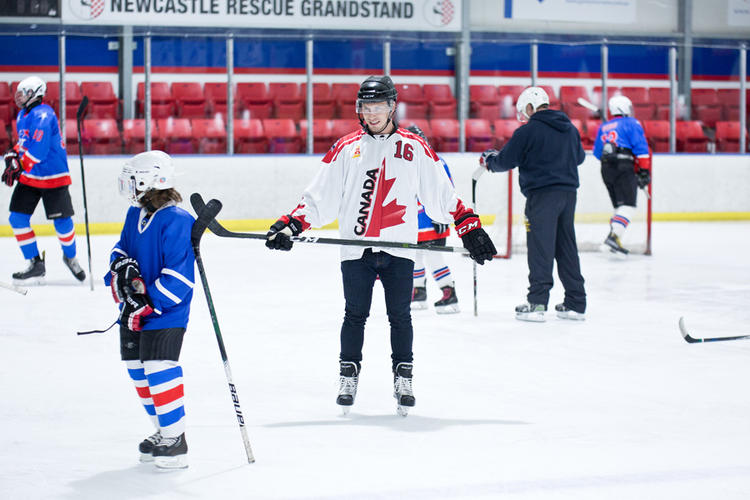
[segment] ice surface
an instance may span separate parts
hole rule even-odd
[[[543,325],[515,321],[512,309],[525,298],[527,269],[524,255],[479,267],[479,317],[472,316],[472,264],[465,257],[448,255],[463,313],[437,316],[432,308],[414,313],[416,406],[405,419],[397,416],[392,395],[387,318],[379,284],[366,334],[363,366],[356,404],[347,418],[336,407],[338,338],[344,308],[337,247],[299,244],[289,253],[270,252],[259,241],[219,239],[206,234],[202,248],[212,292],[257,463],[247,465],[203,291],[197,284],[191,321],[183,349],[190,468],[166,473],[138,461],[137,444],[153,431],[120,359],[117,332],[79,337],[75,331],[109,326],[116,314],[109,291],[98,278],[95,291],[77,283],[63,264],[55,237],[39,237],[40,248],[46,249],[49,286],[32,288],[26,297],[0,288],[0,499],[261,498],[322,498],[697,499],[746,499],[750,497],[750,341],[688,345],[681,337],[676,323],[683,314],[696,337],[750,333],[750,272],[747,253],[750,223],[654,223],[654,256],[631,256],[624,263],[601,253],[581,255],[589,302],[586,322],[564,322],[550,314]],[[0,238],[0,280],[26,266],[13,238]],[[102,277],[115,236],[93,236],[94,275]],[[79,259],[87,269],[85,237],[78,235]],[[429,304],[440,298],[435,282],[427,282]],[[549,306],[561,301],[563,291],[556,281]]]

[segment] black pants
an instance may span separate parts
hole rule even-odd
[[[527,198],[525,212],[528,224],[527,231],[527,254],[529,270],[529,291],[527,298],[529,303],[548,305],[549,293],[553,285],[553,263],[557,260],[558,274],[565,290],[564,304],[568,309],[584,314],[586,307],[586,296],[584,286],[584,279],[581,274],[574,227],[574,217],[576,202],[576,191],[544,191],[546,192],[530,193]]]
[[[384,252],[374,252],[368,248],[360,259],[342,261],[341,266],[345,300],[345,314],[340,336],[341,342],[340,360],[359,363],[362,359],[362,352],[365,324],[370,311],[374,285],[378,275],[383,286],[387,313],[390,325],[390,335],[393,369],[399,362],[412,362],[413,358],[412,348],[413,336],[411,317],[411,301],[414,264],[412,260],[393,256]]]
[[[634,170],[634,166],[632,162],[620,162],[615,164],[602,163],[601,170],[602,178],[607,189],[611,201],[614,208],[625,205],[635,207],[637,198],[637,187],[636,176]]]

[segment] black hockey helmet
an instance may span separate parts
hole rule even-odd
[[[410,125],[410,126],[406,127],[407,130],[417,135],[421,138],[428,144],[429,144],[429,142],[427,138],[421,128],[414,124]]]
[[[363,101],[375,102],[386,101],[396,101],[397,97],[397,91],[393,82],[389,76],[370,76],[362,83],[357,95],[357,99]]]

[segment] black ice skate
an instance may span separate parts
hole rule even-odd
[[[411,310],[422,310],[427,309],[427,296],[425,287],[414,287],[413,292],[411,304]]]
[[[572,310],[568,308],[563,304],[557,304],[555,307],[557,317],[562,319],[582,321],[585,320],[585,313],[580,313]]]
[[[145,463],[155,461],[152,454],[155,447],[161,442],[162,438],[160,431],[156,430],[158,431],[146,438],[139,444],[140,457],[140,461]]]
[[[440,300],[434,303],[435,309],[438,314],[451,314],[460,312],[454,286],[447,285],[441,288],[443,296]]]
[[[604,244],[609,248],[610,252],[617,254],[626,255],[630,252],[622,246],[619,237],[615,233],[611,231],[606,239],[605,238]]]
[[[516,306],[515,311],[516,315],[516,319],[524,321],[537,322],[545,322],[545,313],[547,309],[546,305],[540,304],[525,303],[520,305]]]
[[[63,255],[63,261],[78,281],[84,282],[86,275],[83,270],[75,257],[69,259],[67,256]]]
[[[43,284],[46,272],[44,251],[41,256],[37,256],[31,259],[29,267],[25,270],[11,274],[15,284],[27,285],[30,284]]]
[[[342,409],[344,415],[348,414],[350,408],[354,403],[357,391],[358,381],[358,374],[359,370],[356,363],[345,361],[340,361],[340,384],[339,391],[336,402]]]
[[[397,401],[397,412],[401,417],[406,417],[410,408],[415,406],[415,399],[412,386],[412,377],[413,363],[399,363],[394,372],[394,397]]]
[[[179,436],[174,438],[162,437],[160,442],[154,448],[152,454],[156,467],[163,469],[183,469],[188,467],[187,460],[187,453],[188,449],[184,433]]]

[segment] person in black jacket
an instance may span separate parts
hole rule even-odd
[[[581,273],[574,227],[576,193],[579,186],[578,167],[584,160],[585,156],[578,131],[563,112],[549,109],[549,97],[541,87],[528,87],[520,95],[516,105],[518,121],[528,122],[517,129],[501,151],[491,149],[484,152],[479,160],[481,165],[493,172],[503,172],[518,167],[520,190],[526,198],[525,208],[529,275],[529,289],[526,303],[516,307],[516,319],[543,322],[553,282],[553,262],[557,261],[559,277],[565,289],[564,301],[556,306],[557,316],[564,319],[585,320],[586,299],[584,280]]]

